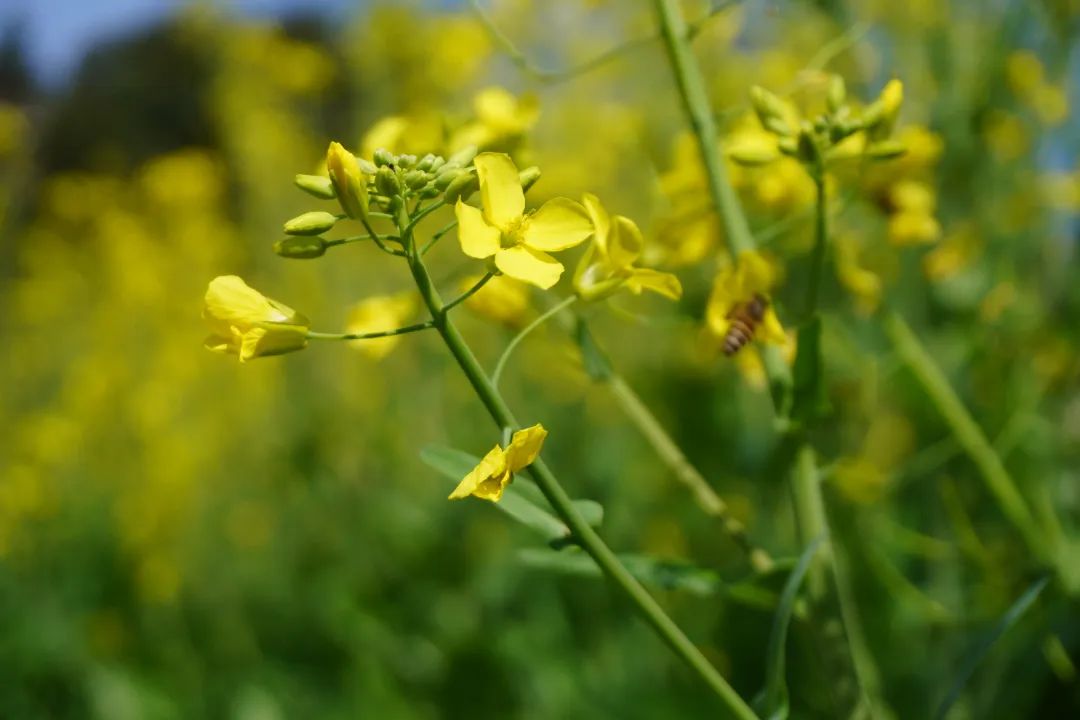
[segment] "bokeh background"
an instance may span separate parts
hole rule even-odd
[[[271,251],[284,220],[313,206],[291,183],[294,173],[316,172],[330,138],[355,149],[446,150],[470,141],[543,168],[532,199],[594,192],[647,230],[650,262],[680,275],[687,291],[679,304],[623,297],[586,311],[611,358],[761,544],[780,559],[799,555],[791,502],[767,393],[753,351],[728,362],[701,328],[721,240],[696,159],[648,2],[495,0],[482,6],[538,68],[569,68],[627,40],[647,40],[580,76],[547,78],[517,64],[465,4],[449,2],[5,2],[0,10],[0,606],[0,718],[696,718],[716,712],[710,695],[599,579],[560,572],[528,560],[544,543],[481,501],[446,502],[450,483],[418,459],[421,448],[437,443],[483,454],[499,437],[435,336],[413,335],[377,354],[331,343],[242,365],[202,349],[201,298],[210,277],[231,273],[311,317],[316,330],[340,331],[356,301],[409,289],[406,268],[360,244],[315,261],[285,261]],[[1073,0],[859,2],[744,0],[703,21],[695,44],[728,145],[755,141],[746,95],[752,83],[809,103],[827,71],[843,75],[853,96],[872,100],[890,77],[903,79],[906,96],[897,133],[910,152],[890,165],[834,178],[836,246],[825,297],[831,421],[821,435],[829,513],[884,698],[898,718],[927,718],[953,682],[959,662],[1041,571],[882,332],[877,314],[886,304],[905,314],[998,450],[1045,530],[1070,551],[1073,579],[1057,579],[982,662],[951,718],[1078,717],[1080,641],[1080,329],[1080,223],[1080,6]],[[705,582],[653,590],[745,698],[760,690],[778,577],[756,578],[739,551],[672,478],[607,393],[584,373],[574,345],[553,325],[529,337],[502,383],[519,415],[552,431],[545,452],[574,495],[604,504],[603,534],[617,550],[698,567]],[[795,322],[810,236],[813,187],[792,160],[760,169],[731,168],[755,231],[788,278],[776,297],[782,321]],[[825,629],[796,619],[789,654],[793,717],[842,717],[853,683],[850,663]],[[514,332],[549,301],[523,293],[523,305],[501,319],[463,313],[463,329],[489,368]],[[476,269],[448,238],[431,257],[437,280],[449,287]],[[720,4],[686,1],[687,16],[701,19]],[[765,593],[726,593],[728,582]]]

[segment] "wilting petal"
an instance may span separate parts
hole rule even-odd
[[[682,288],[681,283],[675,275],[646,268],[634,268],[630,277],[626,281],[626,285],[634,294],[639,294],[644,290],[649,290],[672,300],[678,300],[682,294]]]
[[[543,289],[548,289],[557,283],[564,269],[561,263],[545,253],[534,250],[522,245],[516,247],[500,250],[495,255],[495,263],[498,269],[509,277],[528,282]]]
[[[500,246],[501,233],[499,229],[487,223],[482,212],[478,209],[464,203],[459,198],[454,208],[458,224],[458,237],[463,252],[470,257],[481,259],[489,257],[497,252]]]
[[[507,469],[505,453],[497,444],[459,484],[449,496],[449,499],[460,499],[473,495],[485,499],[495,501],[499,500],[506,485],[510,483],[511,475]]]
[[[477,171],[485,217],[489,224],[504,230],[523,215],[525,206],[524,193],[520,183],[518,170],[509,156],[501,153],[481,153],[475,157],[474,162]]]
[[[554,198],[546,203],[527,219],[522,231],[523,240],[525,244],[537,250],[550,252],[562,250],[575,246],[585,240],[594,230],[593,225],[583,207],[575,201],[565,198]]]
[[[510,444],[506,450],[506,466],[510,472],[517,472],[532,464],[539,454],[544,441],[547,435],[547,431],[540,423],[514,433]]]

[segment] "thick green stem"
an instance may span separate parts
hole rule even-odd
[[[975,464],[988,490],[1007,519],[1015,526],[1034,555],[1045,562],[1052,559],[1047,549],[1047,540],[1036,523],[1025,500],[993,447],[951,386],[948,380],[907,324],[897,313],[887,312],[884,318],[884,327],[897,352],[913,373],[952,432],[956,440]]]
[[[805,311],[807,319],[811,317],[817,312],[820,295],[820,287],[825,273],[824,270],[828,237],[828,215],[825,180],[823,168],[816,168],[814,179],[816,191],[815,228],[815,239],[811,259],[810,274],[807,288],[806,307]]]
[[[802,443],[796,452],[791,485],[797,525],[800,539],[804,546],[820,536],[828,537],[828,528],[820,485],[820,476],[817,466],[815,452],[809,443]],[[812,564],[808,573],[807,585],[811,595],[815,600],[819,600],[824,596],[826,587],[823,562],[825,553],[819,553]]]
[[[639,613],[682,660],[687,663],[721,699],[732,717],[748,720],[758,718],[749,707],[638,581],[634,578],[575,508],[569,496],[542,459],[537,459],[528,471],[556,513],[571,531],[575,539],[592,558],[612,583],[628,598]],[[520,425],[496,387],[487,375],[469,346],[445,310],[445,306],[407,229],[408,218],[404,216],[398,220],[406,246],[409,267],[418,289],[432,316],[435,327],[498,428],[516,428]]]

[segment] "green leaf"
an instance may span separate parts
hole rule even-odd
[[[797,350],[793,373],[793,400],[790,417],[797,422],[808,424],[826,414],[828,410],[828,401],[825,393],[824,368],[821,352],[821,318],[816,313],[810,320],[799,328],[797,339]]]
[[[993,646],[1024,614],[1032,605],[1049,583],[1051,577],[1047,575],[1034,582],[1014,603],[991,629],[987,632],[969,655],[956,678],[939,706],[935,716],[939,720],[943,719],[956,701],[977,667],[989,652]]]
[[[775,614],[766,655],[766,684],[762,693],[755,702],[756,708],[765,720],[783,720],[789,716],[788,695],[785,678],[786,644],[787,634],[791,618],[795,608],[798,591],[816,553],[824,539],[823,535],[819,536],[807,545],[786,582]]]
[[[585,371],[593,379],[597,381],[607,380],[612,375],[612,367],[610,361],[597,344],[584,320],[578,319],[575,330],[575,340],[582,354],[582,358]]]
[[[571,536],[568,527],[549,510],[549,505],[537,486],[518,476],[513,483],[506,488],[500,501],[491,505],[541,535],[547,542],[564,541]],[[480,459],[463,451],[442,446],[429,446],[421,450],[420,457],[423,462],[450,480],[455,485],[479,463]],[[574,500],[574,505],[590,525],[598,527],[603,517],[603,509],[600,504],[589,500]]]

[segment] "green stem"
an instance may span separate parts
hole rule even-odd
[[[820,296],[820,287],[823,279],[828,236],[828,213],[824,170],[819,167],[812,173],[816,189],[815,222],[815,231],[805,309],[805,318],[810,318],[817,312]]]
[[[541,315],[517,334],[509,343],[495,365],[491,378],[494,386],[498,387],[501,376],[510,357],[519,344],[533,331],[554,316],[577,301],[577,295],[572,295],[567,298]]]
[[[828,535],[828,528],[820,485],[820,477],[813,448],[807,443],[803,443],[797,448],[791,487],[799,536],[804,546],[818,537]],[[824,564],[816,558],[812,563],[808,574],[807,585],[811,595],[815,600],[820,600],[825,594]],[[823,560],[826,553],[819,553],[817,557]]]
[[[1046,541],[1014,481],[990,443],[960,399],[941,370],[905,321],[896,312],[887,312],[883,319],[884,328],[897,352],[912,372],[948,426],[959,444],[974,463],[987,488],[1002,512],[1020,533],[1028,547],[1040,560],[1050,560]]]
[[[562,521],[566,524],[579,544],[592,558],[609,579],[632,603],[637,611],[680,658],[716,693],[733,716],[745,720],[755,720],[757,716],[645,589],[629,572],[573,505],[572,500],[541,458],[529,466],[529,473]],[[404,216],[398,220],[406,246],[409,268],[419,291],[432,316],[434,325],[479,398],[498,428],[517,428],[521,426],[451,319],[407,228],[408,218]]]
[[[416,332],[432,328],[435,324],[431,321],[423,322],[390,330],[365,333],[328,333],[308,331],[307,335],[308,339],[317,340],[362,340],[382,338]]]
[[[420,253],[422,256],[427,254],[434,245],[445,235],[456,227],[457,227],[457,220],[455,219],[433,234],[426,244],[421,248]]]
[[[465,301],[485,286],[496,274],[488,272],[478,281],[471,287],[459,296],[445,305],[443,312],[447,312],[461,303]]]

